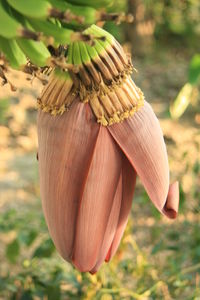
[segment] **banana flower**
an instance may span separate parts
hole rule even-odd
[[[106,41],[100,41],[94,46],[89,46],[81,42],[70,46],[68,58],[68,62],[79,66],[79,73],[66,72],[62,74],[54,73],[38,101],[39,111],[38,115],[39,167],[42,204],[45,217],[51,237],[58,251],[64,259],[70,262],[82,272],[96,273],[104,261],[109,261],[116,252],[126,226],[131,209],[137,174],[140,179],[149,197],[155,206],[161,213],[169,218],[175,218],[178,212],[179,190],[177,181],[170,185],[169,180],[169,168],[166,148],[159,123],[150,105],[145,101],[142,93],[130,77],[131,65],[123,50],[116,40],[106,32],[93,25],[89,30],[93,34],[102,34],[106,36]]]

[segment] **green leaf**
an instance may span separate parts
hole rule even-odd
[[[192,84],[188,83],[186,83],[182,88],[176,98],[170,106],[170,113],[173,119],[177,119],[181,117],[181,116],[185,111],[190,103],[193,97],[193,93],[195,88]]]
[[[44,241],[35,251],[33,255],[33,257],[50,257],[53,253],[55,250],[55,248],[52,241],[50,240],[52,239],[48,239]]]
[[[197,55],[194,55],[190,63],[189,68],[189,82],[190,84],[194,85],[198,84],[198,82],[200,79],[200,54],[195,54]]]
[[[179,208],[179,212],[182,212],[184,209],[185,204],[186,200],[186,196],[182,186],[182,184],[180,184],[179,187],[179,195],[180,199]]]
[[[11,263],[15,263],[20,253],[20,245],[18,239],[16,239],[11,242],[11,243],[7,245],[6,252],[6,256]]]
[[[180,237],[180,234],[177,230],[176,232],[173,228],[173,230],[168,232],[167,234],[167,238],[174,241],[178,241]]]
[[[6,99],[0,99],[0,124],[6,125],[4,124],[6,124],[7,114],[9,107],[9,103],[10,103],[9,99],[5,98]]]
[[[32,296],[30,291],[25,291],[21,297],[20,299],[23,300],[32,300],[33,298],[33,296]]]
[[[31,246],[31,245],[34,241],[36,238],[38,234],[39,233],[35,230],[31,230],[26,232],[24,231],[20,232],[19,236],[18,237],[21,243],[25,244],[27,246]]]
[[[175,245],[170,245],[166,247],[166,250],[177,251],[181,250],[180,249],[178,245],[177,246]]]
[[[58,300],[61,299],[61,295],[60,288],[57,284],[56,286],[49,286],[47,289],[48,300],[56,300],[54,299]]]
[[[160,241],[154,245],[153,250],[152,248],[151,254],[154,255],[158,252],[162,251],[165,247],[164,243],[162,240]]]
[[[200,172],[200,162],[198,161],[197,160],[193,166],[193,172],[196,174],[194,175],[198,175]]]

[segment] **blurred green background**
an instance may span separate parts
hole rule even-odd
[[[108,22],[105,27],[124,43],[125,50],[132,53],[134,67],[139,71],[133,74],[133,78],[144,93],[146,98],[152,105],[161,123],[168,151],[171,174],[171,180],[178,179],[180,183],[180,211],[177,220],[172,222],[163,217],[156,211],[138,180],[132,210],[127,228],[119,249],[111,263],[103,265],[97,275],[81,274],[68,264],[64,262],[56,252],[48,234],[42,213],[38,182],[38,169],[36,157],[37,146],[35,101],[42,88],[41,83],[35,79],[28,78],[22,73],[10,71],[8,77],[18,88],[16,92],[11,92],[8,86],[1,87],[0,92],[0,299],[24,300],[35,299],[53,300],[66,299],[165,299],[200,299],[200,108],[199,103],[200,47],[200,4],[198,0],[183,1],[134,0],[126,1],[118,0],[110,10],[115,11],[125,10],[133,13],[135,20],[134,24],[117,27]]]

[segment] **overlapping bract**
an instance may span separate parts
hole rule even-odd
[[[57,248],[63,258],[71,262],[81,271],[96,272],[104,260],[109,260],[115,254],[130,213],[137,171],[152,201],[159,210],[171,218],[175,218],[178,207],[178,188],[176,184],[169,188],[169,172],[166,151],[158,122],[148,103],[136,113],[121,123],[106,127],[97,124],[89,104],[82,104],[79,99],[75,99],[68,113],[53,117],[49,114],[40,111],[38,119],[39,151],[40,179],[42,202],[45,215],[50,233]]]
[[[177,182],[169,186],[169,169],[166,149],[160,125],[151,107],[144,99],[143,95],[133,82],[130,76],[131,65],[120,45],[108,34],[94,26],[88,30],[95,30],[97,34],[106,34],[107,38],[95,52],[87,46],[87,55],[81,55],[81,45],[70,45],[69,62],[79,66],[79,72],[75,74],[62,74],[55,72],[38,102],[39,107],[38,124],[40,184],[43,208],[50,234],[59,252],[65,260],[69,261],[81,271],[95,273],[104,261],[109,261],[116,252],[128,220],[132,202],[137,175],[139,176],[151,200],[160,212],[170,218],[175,218],[178,210],[179,195]],[[109,67],[111,60],[114,67]],[[119,71],[119,65],[124,68]],[[96,80],[99,75],[100,83]]]

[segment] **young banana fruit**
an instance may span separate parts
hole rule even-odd
[[[88,74],[92,74],[95,81],[99,83],[101,79],[99,73],[107,82],[111,81],[112,76],[117,77],[123,69],[122,62],[116,59],[117,55],[121,56],[120,48],[116,43],[112,46],[112,39],[108,34],[91,27],[90,30],[86,30],[82,33],[67,28],[68,24],[76,29],[81,26],[81,30],[86,26],[99,20],[103,20],[102,15],[96,8],[108,6],[113,2],[110,0],[95,1],[91,0],[28,0],[0,0],[0,38],[0,47],[6,58],[12,67],[18,69],[25,64],[27,58],[34,64],[40,67],[51,65],[55,58],[51,59],[51,55],[46,45],[53,45],[56,49],[60,44],[63,45],[74,43],[74,50],[73,63],[81,68],[79,74],[86,86],[92,86]],[[95,35],[97,38],[93,47],[86,44],[94,41]],[[94,65],[88,64],[91,58],[95,60]],[[110,54],[116,62],[116,66],[109,57]],[[95,70],[95,66],[98,66],[99,74]],[[106,35],[106,41],[100,40]],[[85,23],[80,25],[81,20]],[[83,67],[84,63],[87,67]],[[8,48],[7,54],[6,47]],[[79,42],[83,41],[87,43]]]
[[[50,60],[51,56],[50,52],[49,51],[43,42],[39,41],[28,40],[23,38],[18,38],[17,41],[17,43],[25,55],[29,58],[32,63],[40,67],[42,67],[47,66]]]
[[[49,0],[52,5],[53,6],[58,9],[64,12],[65,11],[69,11],[75,15],[79,16],[84,18],[84,22],[83,24],[85,27],[92,24],[96,23],[99,21],[110,21],[119,22],[119,23],[123,21],[132,22],[132,18],[131,14],[127,15],[120,13],[107,13],[103,11],[97,9],[91,6],[86,6],[85,2],[78,5],[76,5],[60,0]],[[74,20],[73,20],[69,23],[68,28],[79,28],[83,25]]]
[[[45,18],[51,14],[52,6],[48,1],[44,0],[36,0],[38,1],[32,0],[8,0],[7,1],[11,7],[23,15],[30,17],[39,18]]]
[[[26,65],[27,61],[25,54],[23,52],[18,45],[15,39],[7,39],[3,37],[0,36],[0,49],[3,53],[10,66],[14,69],[21,69]]]
[[[72,35],[73,35],[74,31],[71,30],[66,28],[60,27],[56,24],[48,20],[29,19],[29,22],[34,29],[35,30],[39,32],[43,32],[45,36],[49,37],[53,37],[55,43],[62,44],[66,45],[64,44],[70,43]]]
[[[24,27],[23,25],[10,15],[7,9],[5,1],[1,0],[0,3],[0,35],[4,37],[5,38],[11,39],[17,37],[23,37],[37,39],[38,37],[38,35],[34,32]]]
[[[49,1],[43,0],[36,0],[38,1],[32,0],[28,0],[30,1],[24,0],[7,0],[7,1],[11,7],[21,14],[28,17],[32,18],[41,19],[45,19],[49,17],[54,17],[60,19],[64,21],[69,22],[74,19],[75,19],[79,20],[80,18],[77,19],[76,16],[71,13],[66,14],[54,7]]]
[[[58,9],[64,12],[69,11],[75,15],[76,15],[83,18],[84,20],[84,26],[94,23],[97,21],[98,12],[95,8],[87,6],[74,5],[65,1],[59,0],[49,0],[52,5],[53,6]],[[70,23],[70,25],[81,25],[76,20],[72,20]]]
[[[90,6],[96,8],[101,8],[111,6],[113,2],[113,0],[68,0],[66,1],[74,5]]]

